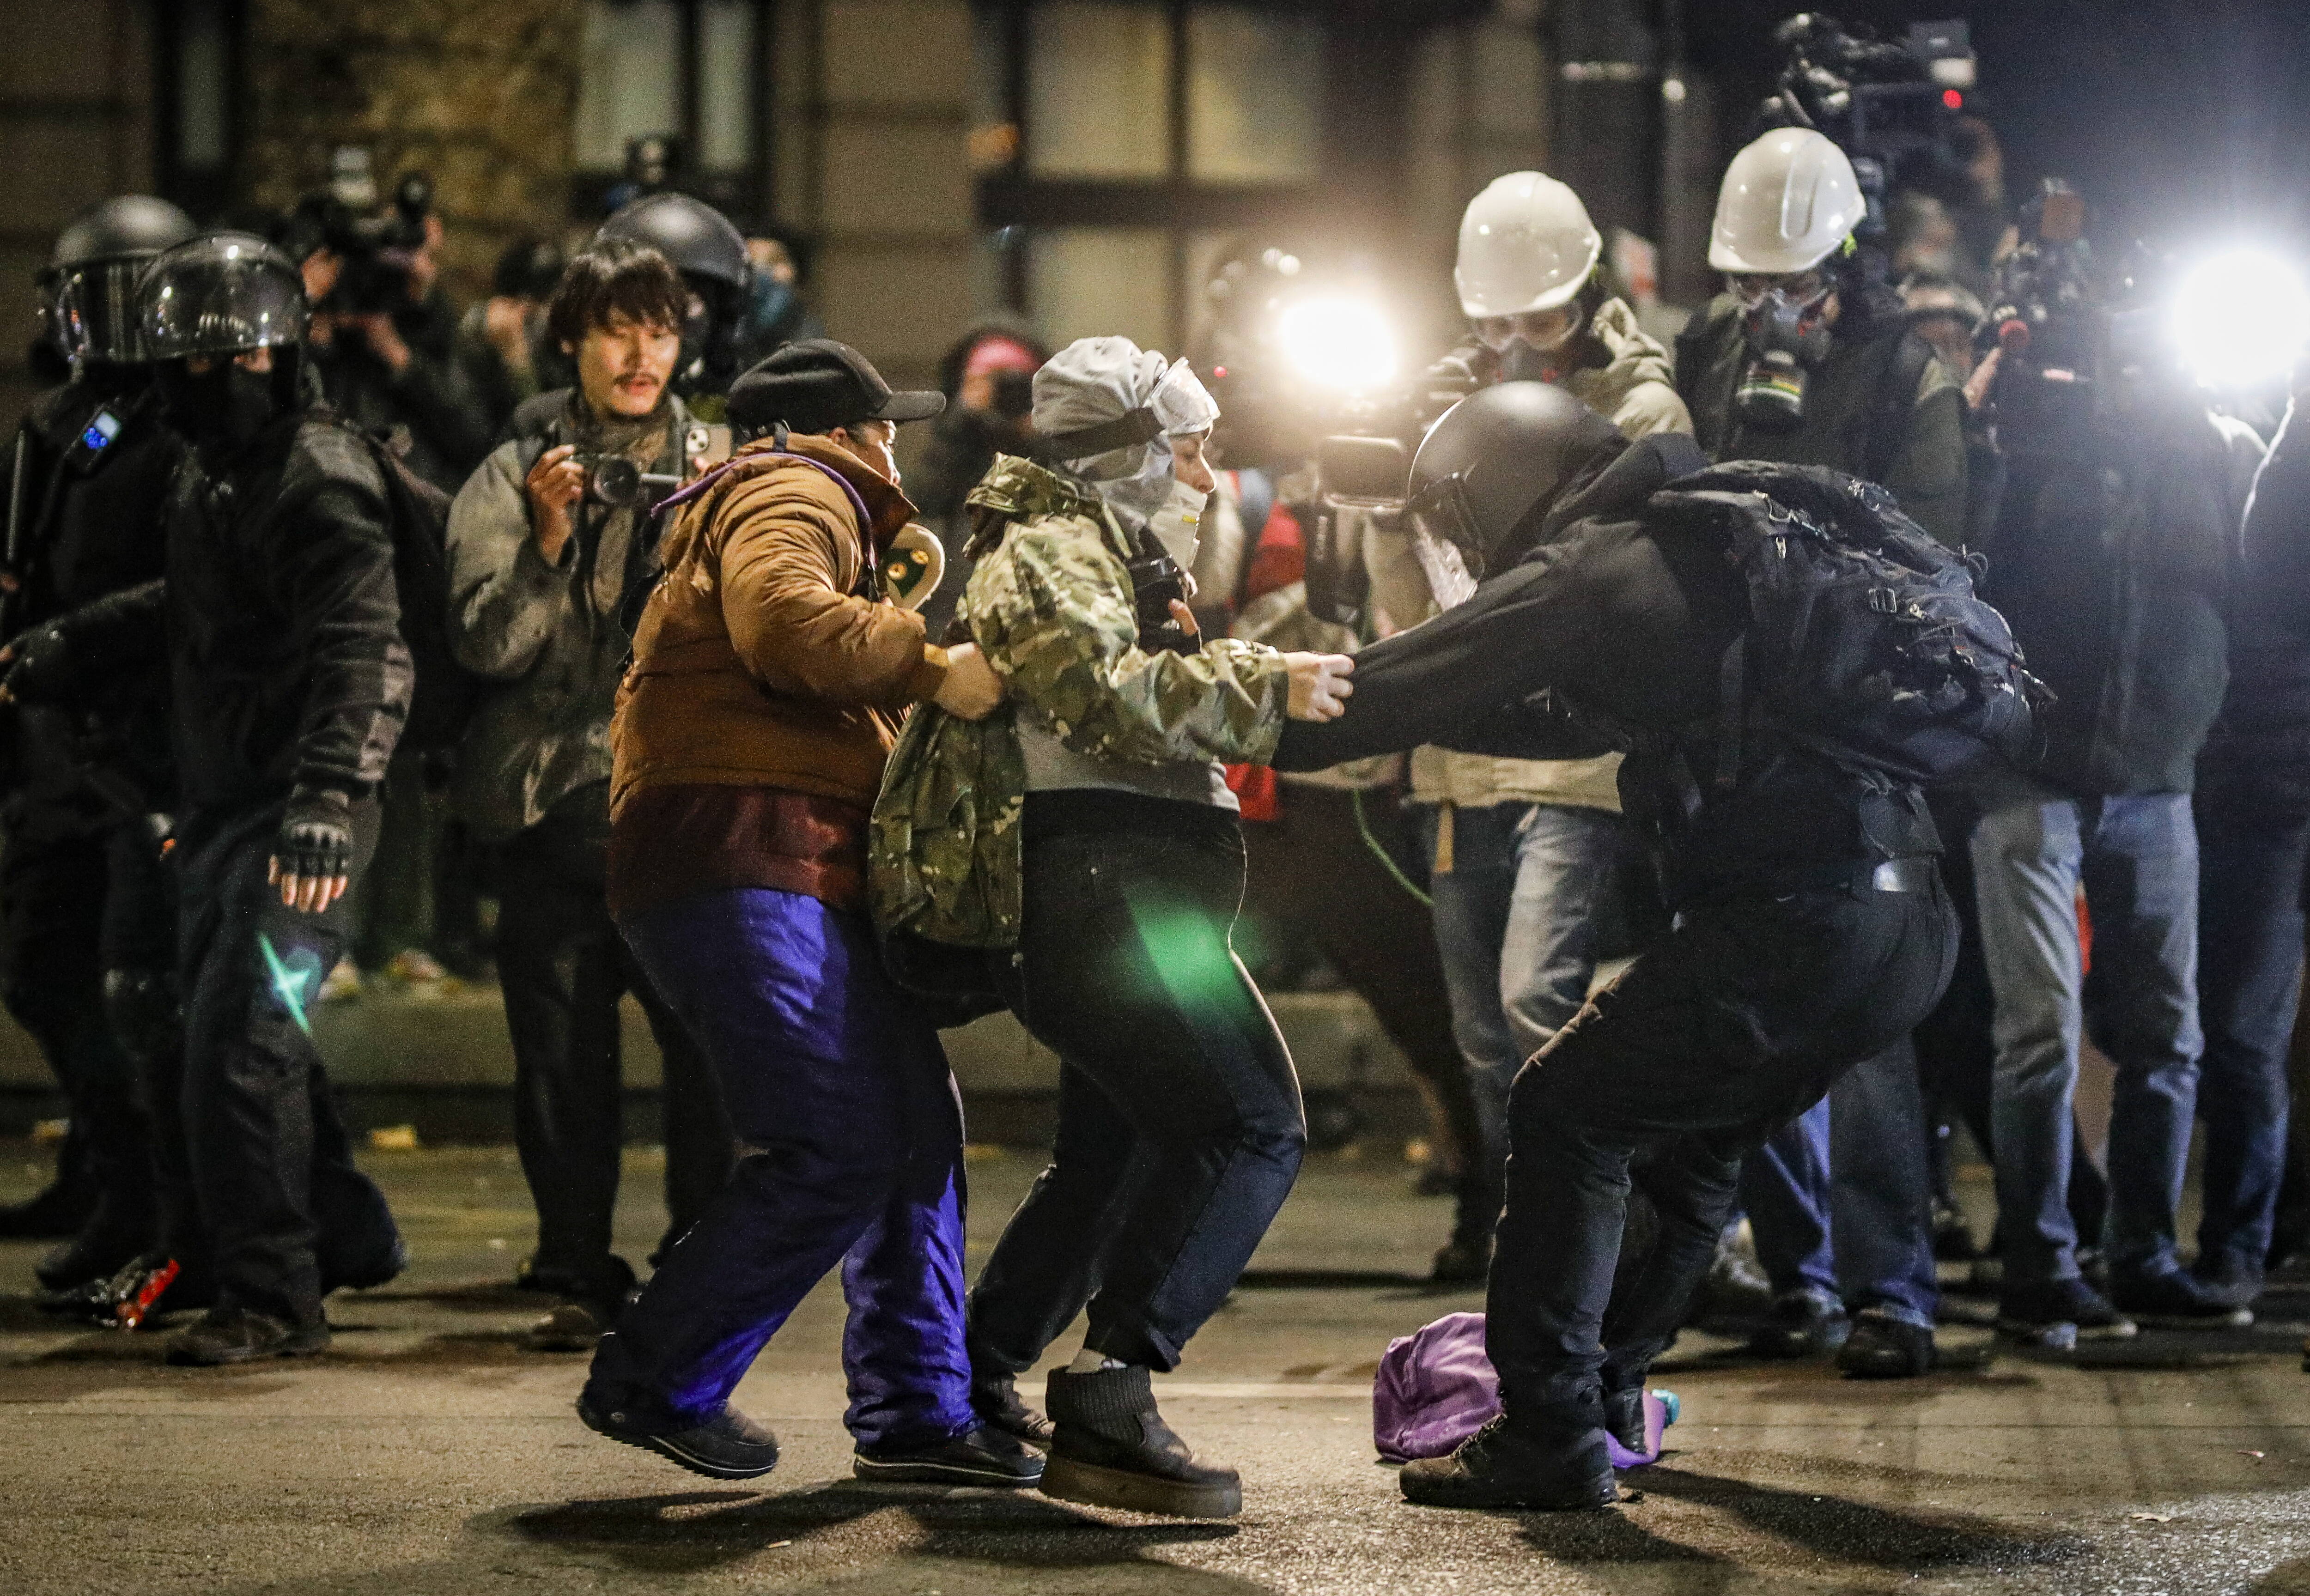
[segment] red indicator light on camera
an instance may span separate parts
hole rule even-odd
[[[1964,105],[1964,94],[1958,90],[1951,88],[1944,91],[1942,97],[1943,103],[1949,108],[1953,110],[1961,109]]]

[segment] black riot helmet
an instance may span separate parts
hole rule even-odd
[[[687,277],[700,280],[699,286],[719,285],[734,292],[746,288],[751,277],[743,236],[721,212],[684,194],[659,193],[632,201],[604,221],[596,234],[596,242],[618,237],[658,249]]]
[[[1437,420],[1424,437],[1412,462],[1407,509],[1418,534],[1456,551],[1470,577],[1478,580],[1513,563],[1534,542],[1546,511],[1585,468],[1621,442],[1617,428],[1563,388],[1539,381],[1523,380],[1494,384],[1460,401]]]
[[[304,338],[310,315],[300,268],[277,248],[253,234],[221,231],[202,235],[162,252],[146,265],[138,284],[139,317],[147,359],[158,361],[200,356],[228,355],[259,347],[295,346]]]
[[[158,254],[192,237],[196,230],[190,217],[177,206],[152,195],[131,195],[109,198],[79,213],[58,238],[43,284],[50,304],[56,339],[62,351],[77,365],[91,363],[134,364],[147,360],[139,333],[135,296],[137,280],[144,265]]]

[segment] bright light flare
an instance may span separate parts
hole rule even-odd
[[[2173,310],[2172,333],[2184,361],[2201,386],[2220,390],[2248,389],[2285,378],[2310,340],[2310,289],[2291,264],[2264,250],[2236,249],[2210,257],[2188,270]]]
[[[1318,386],[1361,394],[1385,386],[1397,374],[1399,358],[1394,334],[1385,315],[1370,301],[1343,297],[1319,297],[1298,300],[1283,310],[1277,325],[1277,338],[1287,358],[1303,378]]]

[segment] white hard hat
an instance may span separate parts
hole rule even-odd
[[[1836,251],[1866,214],[1866,204],[1850,160],[1832,141],[1813,129],[1778,129],[1751,143],[1734,156],[1723,182],[1713,225],[1708,265],[1722,273],[1776,274],[1807,271]]]
[[[1461,226],[1455,278],[1464,314],[1478,318],[1551,309],[1576,296],[1602,256],[1602,239],[1578,197],[1568,186],[1537,171],[1522,171],[1501,176],[1488,186],[1467,205]]]

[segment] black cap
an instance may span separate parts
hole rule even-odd
[[[727,414],[733,425],[750,432],[763,432],[782,422],[794,432],[821,433],[868,420],[916,421],[936,415],[946,406],[945,395],[934,391],[893,391],[871,363],[855,349],[830,339],[812,339],[785,344],[737,378],[727,395]]]

